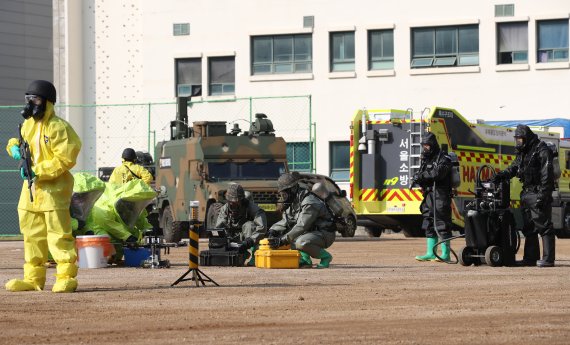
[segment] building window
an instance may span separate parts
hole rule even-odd
[[[213,57],[209,58],[209,95],[235,95],[235,59],[234,55],[229,57]]]
[[[187,58],[183,59],[175,59],[176,77],[176,96],[201,96],[202,92],[202,77],[201,58]]]
[[[349,175],[350,171],[349,164],[349,141],[344,141],[340,142],[330,142],[330,176],[332,180],[339,181],[349,181]]]
[[[190,24],[188,23],[177,23],[173,24],[173,35],[176,36],[189,35],[190,33]]]
[[[309,34],[300,34],[298,35],[260,36],[252,37],[252,75],[269,74],[312,73],[312,36]]]
[[[309,142],[293,142],[286,144],[287,158],[288,162],[289,170],[294,171],[307,171],[307,172],[311,170],[311,159],[312,157]]]
[[[330,34],[331,63],[330,70],[331,72],[354,71],[355,69],[355,48],[354,31],[350,32],[334,32]]]
[[[552,20],[538,21],[537,24],[538,49],[537,54],[537,59],[538,63],[549,62],[568,61],[569,43],[569,23],[567,18],[563,20]]]
[[[478,26],[474,25],[467,25],[463,26],[427,27],[412,29],[412,55],[411,68],[438,67],[467,66],[479,64],[479,37]]]
[[[394,51],[393,30],[372,30],[368,32],[369,66],[369,70],[394,69]]]
[[[507,23],[497,23],[498,47],[498,64],[505,64],[528,63],[528,22],[509,22]]]

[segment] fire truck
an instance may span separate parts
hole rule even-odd
[[[515,159],[514,140],[514,129],[505,127],[469,122],[455,109],[440,107],[432,107],[416,113],[412,109],[358,110],[352,119],[350,141],[350,197],[357,216],[357,224],[365,227],[368,233],[379,237],[383,230],[403,231],[407,237],[424,236],[421,226],[421,215],[419,210],[423,197],[420,189],[410,187],[411,179],[420,167],[421,139],[428,132],[435,134],[441,149],[456,157],[459,164],[460,185],[455,189],[452,204],[453,230],[462,231],[464,226],[464,208],[474,197],[474,184],[479,167],[489,164],[496,172],[505,169]],[[570,141],[561,139],[559,134],[546,131],[535,131],[537,135],[546,142],[556,155],[555,166],[559,165],[561,173],[553,193],[552,221],[559,237],[570,237]],[[511,202],[518,230],[522,228],[522,219],[519,207],[521,184],[516,177],[511,182]],[[482,169],[481,180],[490,179],[491,169]]]

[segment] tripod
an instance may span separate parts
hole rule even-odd
[[[220,286],[216,282],[199,269],[199,243],[198,222],[195,220],[190,220],[189,237],[189,269],[179,278],[175,282],[170,285],[174,286],[181,282],[186,281],[195,281],[196,287],[201,286],[198,284],[202,283],[202,286],[206,286],[205,282],[211,282],[216,286]],[[191,273],[191,278],[185,278],[185,277]]]

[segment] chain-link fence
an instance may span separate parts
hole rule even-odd
[[[177,109],[176,102],[162,103],[94,105],[56,105],[56,114],[70,122],[82,139],[83,145],[77,167],[74,172],[81,170],[96,174],[98,167],[115,166],[121,164],[121,154],[124,148],[131,147],[138,151],[147,151],[154,155],[154,147],[157,142],[170,139],[170,122],[175,120]],[[189,124],[195,121],[227,121],[228,132],[236,122],[242,130],[249,130],[250,123],[255,120],[255,113],[265,113],[273,123],[277,136],[284,137],[288,145],[289,163],[290,169],[314,171],[314,134],[311,130],[311,96],[291,96],[287,97],[274,97],[244,98],[214,101],[191,101],[188,108],[188,120]],[[0,154],[0,174],[2,178],[4,191],[0,197],[0,216],[3,221],[0,227],[0,236],[10,236],[19,234],[17,204],[22,186],[18,171],[18,164],[6,154]],[[20,114],[22,106],[0,106],[0,115],[4,121],[0,131],[0,143],[3,149],[9,138],[17,137],[18,124],[22,122]]]

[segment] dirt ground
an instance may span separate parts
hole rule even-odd
[[[49,268],[46,291],[13,293],[0,289],[0,344],[182,344],[192,342],[202,344],[528,344],[570,344],[570,240],[557,240],[557,268],[466,267],[440,263],[419,263],[413,257],[424,250],[424,239],[408,239],[398,234],[384,235],[378,239],[359,237],[337,240],[330,249],[334,259],[330,269],[271,270],[242,267],[202,267],[203,271],[221,285],[196,288],[192,282],[183,282],[175,287],[169,286],[187,270],[188,248],[174,248],[168,256],[174,266],[168,269],[112,268],[79,270],[79,290],[73,294],[55,294],[50,291],[54,281],[54,268]],[[22,275],[23,242],[0,242],[3,261],[0,265],[0,283]],[[456,239],[451,247],[457,250],[465,242]]]

